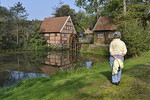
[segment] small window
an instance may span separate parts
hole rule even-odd
[[[68,24],[67,26],[66,24],[65,29],[68,30],[69,28]]]
[[[72,28],[74,27],[70,26],[70,30],[74,29]]]
[[[113,38],[113,33],[109,33],[108,36],[109,38]]]
[[[98,38],[104,38],[104,34],[102,33],[100,34],[98,34]]]

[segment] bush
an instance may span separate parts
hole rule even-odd
[[[122,39],[126,44],[128,51],[128,55],[136,57],[137,56],[139,56],[142,51],[148,51],[150,48],[149,49],[150,45],[149,43],[150,37],[150,30],[149,32],[150,28],[148,27],[144,28],[141,24],[141,22],[137,20],[133,19],[132,20],[128,20],[123,22],[124,23],[121,23],[119,28],[120,28],[121,33],[122,31]]]

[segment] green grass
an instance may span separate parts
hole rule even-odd
[[[4,88],[0,89],[0,98],[3,100],[149,100],[150,86],[150,52],[143,53],[140,57],[136,58],[129,59],[125,61],[125,66],[123,70],[122,76],[121,83],[119,86],[113,85],[110,83],[111,78],[111,74],[109,64],[108,62],[104,62],[97,64],[93,67],[89,69],[85,68],[80,68],[68,71],[61,71],[50,77],[41,77],[29,79],[23,81],[19,83],[18,84],[8,88]]]
[[[108,47],[106,46],[107,47],[102,46],[90,47],[88,46],[90,45],[85,45],[81,47],[85,49],[81,49],[80,51],[81,53],[90,54],[97,54],[101,56],[105,57],[109,55]]]

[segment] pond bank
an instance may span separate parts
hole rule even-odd
[[[0,98],[6,100],[14,100],[18,99],[23,100],[30,99],[37,100],[45,100],[43,99],[50,100],[102,100],[100,99],[107,100],[148,100],[149,98],[150,84],[150,60],[149,62],[150,55],[150,51],[142,54],[140,57],[136,58],[129,59],[125,61],[125,67],[123,71],[121,82],[122,83],[118,86],[112,85],[110,82],[111,77],[110,68],[108,62],[106,62],[100,63],[89,69],[85,68],[80,68],[68,71],[62,71],[55,74],[50,77],[41,77],[25,80],[16,85],[12,86],[14,87],[0,89]]]
[[[81,47],[81,48],[80,52],[83,53],[93,54],[97,54],[101,56],[108,57],[109,55],[109,49],[108,51],[109,47],[108,45],[104,45],[92,44],[83,44]]]

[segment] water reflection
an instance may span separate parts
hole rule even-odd
[[[2,56],[0,56],[0,87],[5,87],[10,86],[17,83],[22,80],[29,78],[40,76],[47,76],[41,71],[40,67],[46,55],[47,54],[43,54],[35,52],[34,53],[32,52],[27,52],[25,53],[18,53],[6,54]]]
[[[62,51],[64,52],[47,52],[49,53],[35,52],[17,53],[9,54],[1,56],[0,57],[0,87],[5,87],[13,85],[22,80],[39,76],[45,76],[49,75],[49,76],[57,72],[57,71],[61,71],[74,69],[80,67],[85,67],[89,68],[93,66],[96,63],[104,60],[106,60],[99,57],[101,56],[97,55],[81,54],[78,52]]]
[[[92,67],[92,63],[94,62],[91,61],[86,61],[86,67],[88,68]]]
[[[64,51],[62,52],[49,52],[46,59],[45,58],[45,63],[41,69],[46,75],[51,75],[57,71],[69,70],[70,69],[74,68],[78,60],[79,54],[79,52],[74,52],[76,51],[72,52],[68,51]]]
[[[41,76],[45,76],[45,74],[30,73],[26,73],[18,71],[2,71],[4,72],[0,72],[2,74],[6,76],[4,77],[0,77],[0,82],[1,80],[0,85],[0,86],[5,87],[10,86],[17,83],[22,80],[29,78],[31,78]]]

